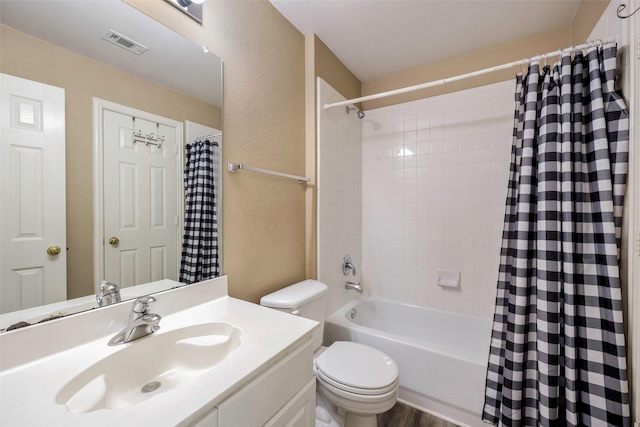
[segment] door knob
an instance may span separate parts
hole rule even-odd
[[[119,238],[115,237],[110,237],[108,241],[112,246],[118,245],[119,243]]]
[[[47,248],[47,253],[52,256],[53,256],[57,255],[61,253],[61,248],[58,246],[51,246]]]

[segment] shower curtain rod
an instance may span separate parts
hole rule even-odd
[[[615,39],[608,39],[603,41],[599,40],[591,41],[584,44],[575,46],[520,60],[452,77],[398,89],[388,91],[343,101],[323,105],[325,110],[332,108],[344,106],[361,102],[373,100],[406,93],[429,88],[494,72],[511,68],[551,57],[559,56],[564,53],[568,53],[588,48],[594,46],[604,45],[615,41]]]
[[[210,140],[216,137],[221,136],[222,136],[222,133],[216,133],[218,134],[214,134],[206,135],[194,138],[193,141],[187,143],[186,145],[189,146],[194,143],[198,142],[202,142],[208,140]],[[216,142],[217,145],[217,141],[212,141],[215,142]]]
[[[195,141],[197,141],[214,138],[222,135],[222,133],[216,133],[218,134],[213,134],[201,136],[195,138]]]

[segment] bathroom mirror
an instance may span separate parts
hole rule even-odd
[[[181,124],[179,139],[183,145],[198,134],[189,134],[189,129],[212,129],[220,146],[222,129],[222,62],[220,58],[120,0],[65,1],[61,0],[0,0],[1,39],[0,73],[6,74],[64,89],[65,132],[66,218],[66,299],[83,299],[94,296],[96,290],[94,237],[94,194],[95,136],[94,99],[100,99],[170,119]],[[176,277],[167,277],[157,283],[152,290],[161,292],[164,281],[168,287],[175,285]],[[176,177],[165,178],[181,183],[183,164],[176,169]],[[136,204],[150,203],[146,197],[136,197]],[[181,200],[177,198],[178,212],[182,212]],[[12,201],[0,200],[3,205],[10,206]],[[220,213],[221,198],[217,198],[217,205]],[[167,261],[178,265],[179,258]],[[147,288],[141,290],[141,294],[149,293]],[[128,288],[130,297],[137,296]],[[105,206],[105,217],[110,214]],[[0,324],[0,330],[9,325]]]

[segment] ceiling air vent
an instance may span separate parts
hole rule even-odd
[[[110,29],[102,38],[112,43],[129,51],[138,55],[143,53],[149,49],[147,47],[128,38]]]

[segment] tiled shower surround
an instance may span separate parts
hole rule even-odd
[[[362,123],[362,278],[372,295],[412,304],[491,318],[493,313],[512,137],[515,81],[504,82],[416,101],[367,111]],[[437,271],[461,272],[460,287],[447,289],[436,285]]]
[[[347,115],[344,107],[327,110],[321,107],[318,110],[318,221],[318,279],[329,286],[329,293],[327,313],[332,313],[355,297],[357,293],[345,289],[346,280],[361,282],[363,269],[361,253],[362,231],[362,197],[361,122],[353,111]],[[322,79],[318,79],[318,95],[319,105],[346,100],[346,99]],[[350,254],[358,274],[345,277],[342,272],[342,262],[346,254]]]

